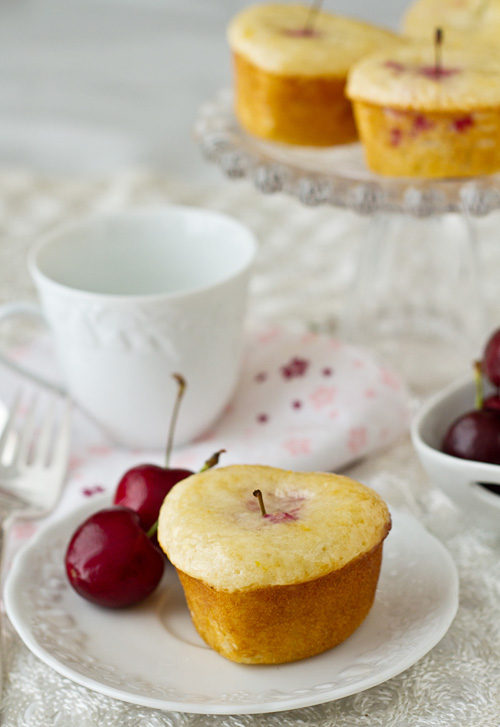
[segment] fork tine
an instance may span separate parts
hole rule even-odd
[[[58,431],[55,436],[55,443],[52,452],[51,462],[54,467],[55,462],[65,469],[67,462],[70,448],[71,426],[72,404],[69,398],[65,396],[64,403],[64,408],[60,419]]]
[[[0,436],[0,465],[5,462],[5,455],[9,445],[12,446],[12,437],[10,436],[13,429],[14,421],[20,409],[21,397],[21,392],[19,389],[15,396],[14,401],[11,407],[2,432]],[[8,458],[11,461],[17,454],[18,447],[15,444],[12,456]]]
[[[30,454],[30,450],[35,429],[37,404],[38,400],[38,396],[36,392],[33,392],[31,399],[26,412],[24,424],[20,433],[19,443],[13,463],[15,465],[20,465],[27,464]]]
[[[47,408],[47,410],[41,423],[41,428],[37,440],[35,449],[33,455],[32,464],[35,466],[43,466],[47,464],[49,455],[53,432],[56,408],[56,401],[55,397],[51,397],[50,403]]]

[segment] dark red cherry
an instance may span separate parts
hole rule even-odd
[[[500,387],[500,329],[498,329],[492,333],[485,346],[483,354],[483,359],[482,363],[484,374],[495,387]]]
[[[110,507],[93,514],[79,526],[71,538],[65,556],[66,571],[71,585],[82,597],[98,605],[110,608],[130,606],[144,599],[154,591],[162,577],[165,562],[162,553],[151,541],[145,531],[141,528],[139,516],[128,508]]]
[[[483,408],[492,410],[496,411],[500,414],[500,395],[495,394],[486,398],[483,405]]]
[[[442,445],[442,452],[460,458],[495,464],[500,464],[500,415],[496,411],[484,408],[465,413],[452,423],[445,435]]]
[[[122,477],[117,487],[113,500],[114,504],[128,507],[137,513],[140,519],[141,526],[147,531],[154,525],[158,518],[160,508],[167,494],[176,483],[194,473],[190,470],[175,468],[169,469],[153,464],[142,464],[129,469]]]

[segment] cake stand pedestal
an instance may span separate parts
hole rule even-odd
[[[233,114],[231,92],[223,91],[201,108],[195,127],[195,133],[205,159],[218,165],[230,179],[249,178],[264,195],[280,192],[294,196],[307,206],[328,205],[353,211],[372,218],[368,234],[359,246],[357,269],[348,293],[340,333],[349,340],[370,346],[396,364],[414,390],[427,393],[449,381],[450,372],[460,373],[468,370],[488,332],[480,283],[476,219],[500,208],[500,176],[466,179],[428,180],[382,177],[370,172],[364,163],[362,146],[358,144],[327,148],[306,148],[268,142],[252,137],[242,130]],[[428,359],[430,354],[435,362],[430,368]]]

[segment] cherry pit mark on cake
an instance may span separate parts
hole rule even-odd
[[[395,73],[399,74],[406,73],[423,76],[432,80],[439,80],[455,76],[463,71],[459,68],[453,68],[437,67],[433,65],[426,65],[418,66],[406,64],[393,60],[388,60],[383,63],[384,67],[394,71]]]
[[[255,489],[252,494],[257,499],[248,501],[247,505],[250,510],[255,512],[259,509],[263,519],[271,523],[277,523],[290,522],[298,520],[303,503],[306,498],[300,495],[291,495],[282,497],[271,494],[265,496],[269,507],[272,507],[273,512],[268,512],[264,500],[261,489]]]
[[[303,27],[287,29],[283,31],[285,35],[292,37],[313,38],[321,37],[321,33],[314,27],[317,15],[322,5],[322,0],[313,0],[306,17]]]

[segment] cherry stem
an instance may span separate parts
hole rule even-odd
[[[442,28],[435,28],[434,44],[435,68],[436,76],[439,76],[442,69],[442,52],[443,36],[443,32]]]
[[[475,361],[474,364],[475,395],[475,408],[479,410],[483,408],[484,400],[483,382],[482,367],[482,361]]]
[[[152,538],[156,533],[158,529],[158,520],[155,521],[155,522],[146,533],[148,538]]]
[[[259,502],[260,507],[262,516],[266,516],[266,512],[263,500],[263,498],[261,490],[257,489],[253,492],[253,496],[257,498]]]
[[[210,469],[215,466],[219,463],[220,455],[226,452],[226,449],[221,449],[213,454],[209,459],[207,459],[202,467],[199,471],[200,473]]]
[[[323,0],[313,0],[313,1],[309,9],[305,24],[304,23],[303,31],[304,35],[310,35],[313,33],[314,25],[317,15],[322,5]]]
[[[186,386],[186,381],[179,373],[171,374],[178,384],[178,390],[176,399],[174,405],[170,422],[168,434],[168,438],[166,450],[166,461],[165,465],[168,470],[169,467],[170,459],[173,446],[174,435],[176,423],[181,402]]]

